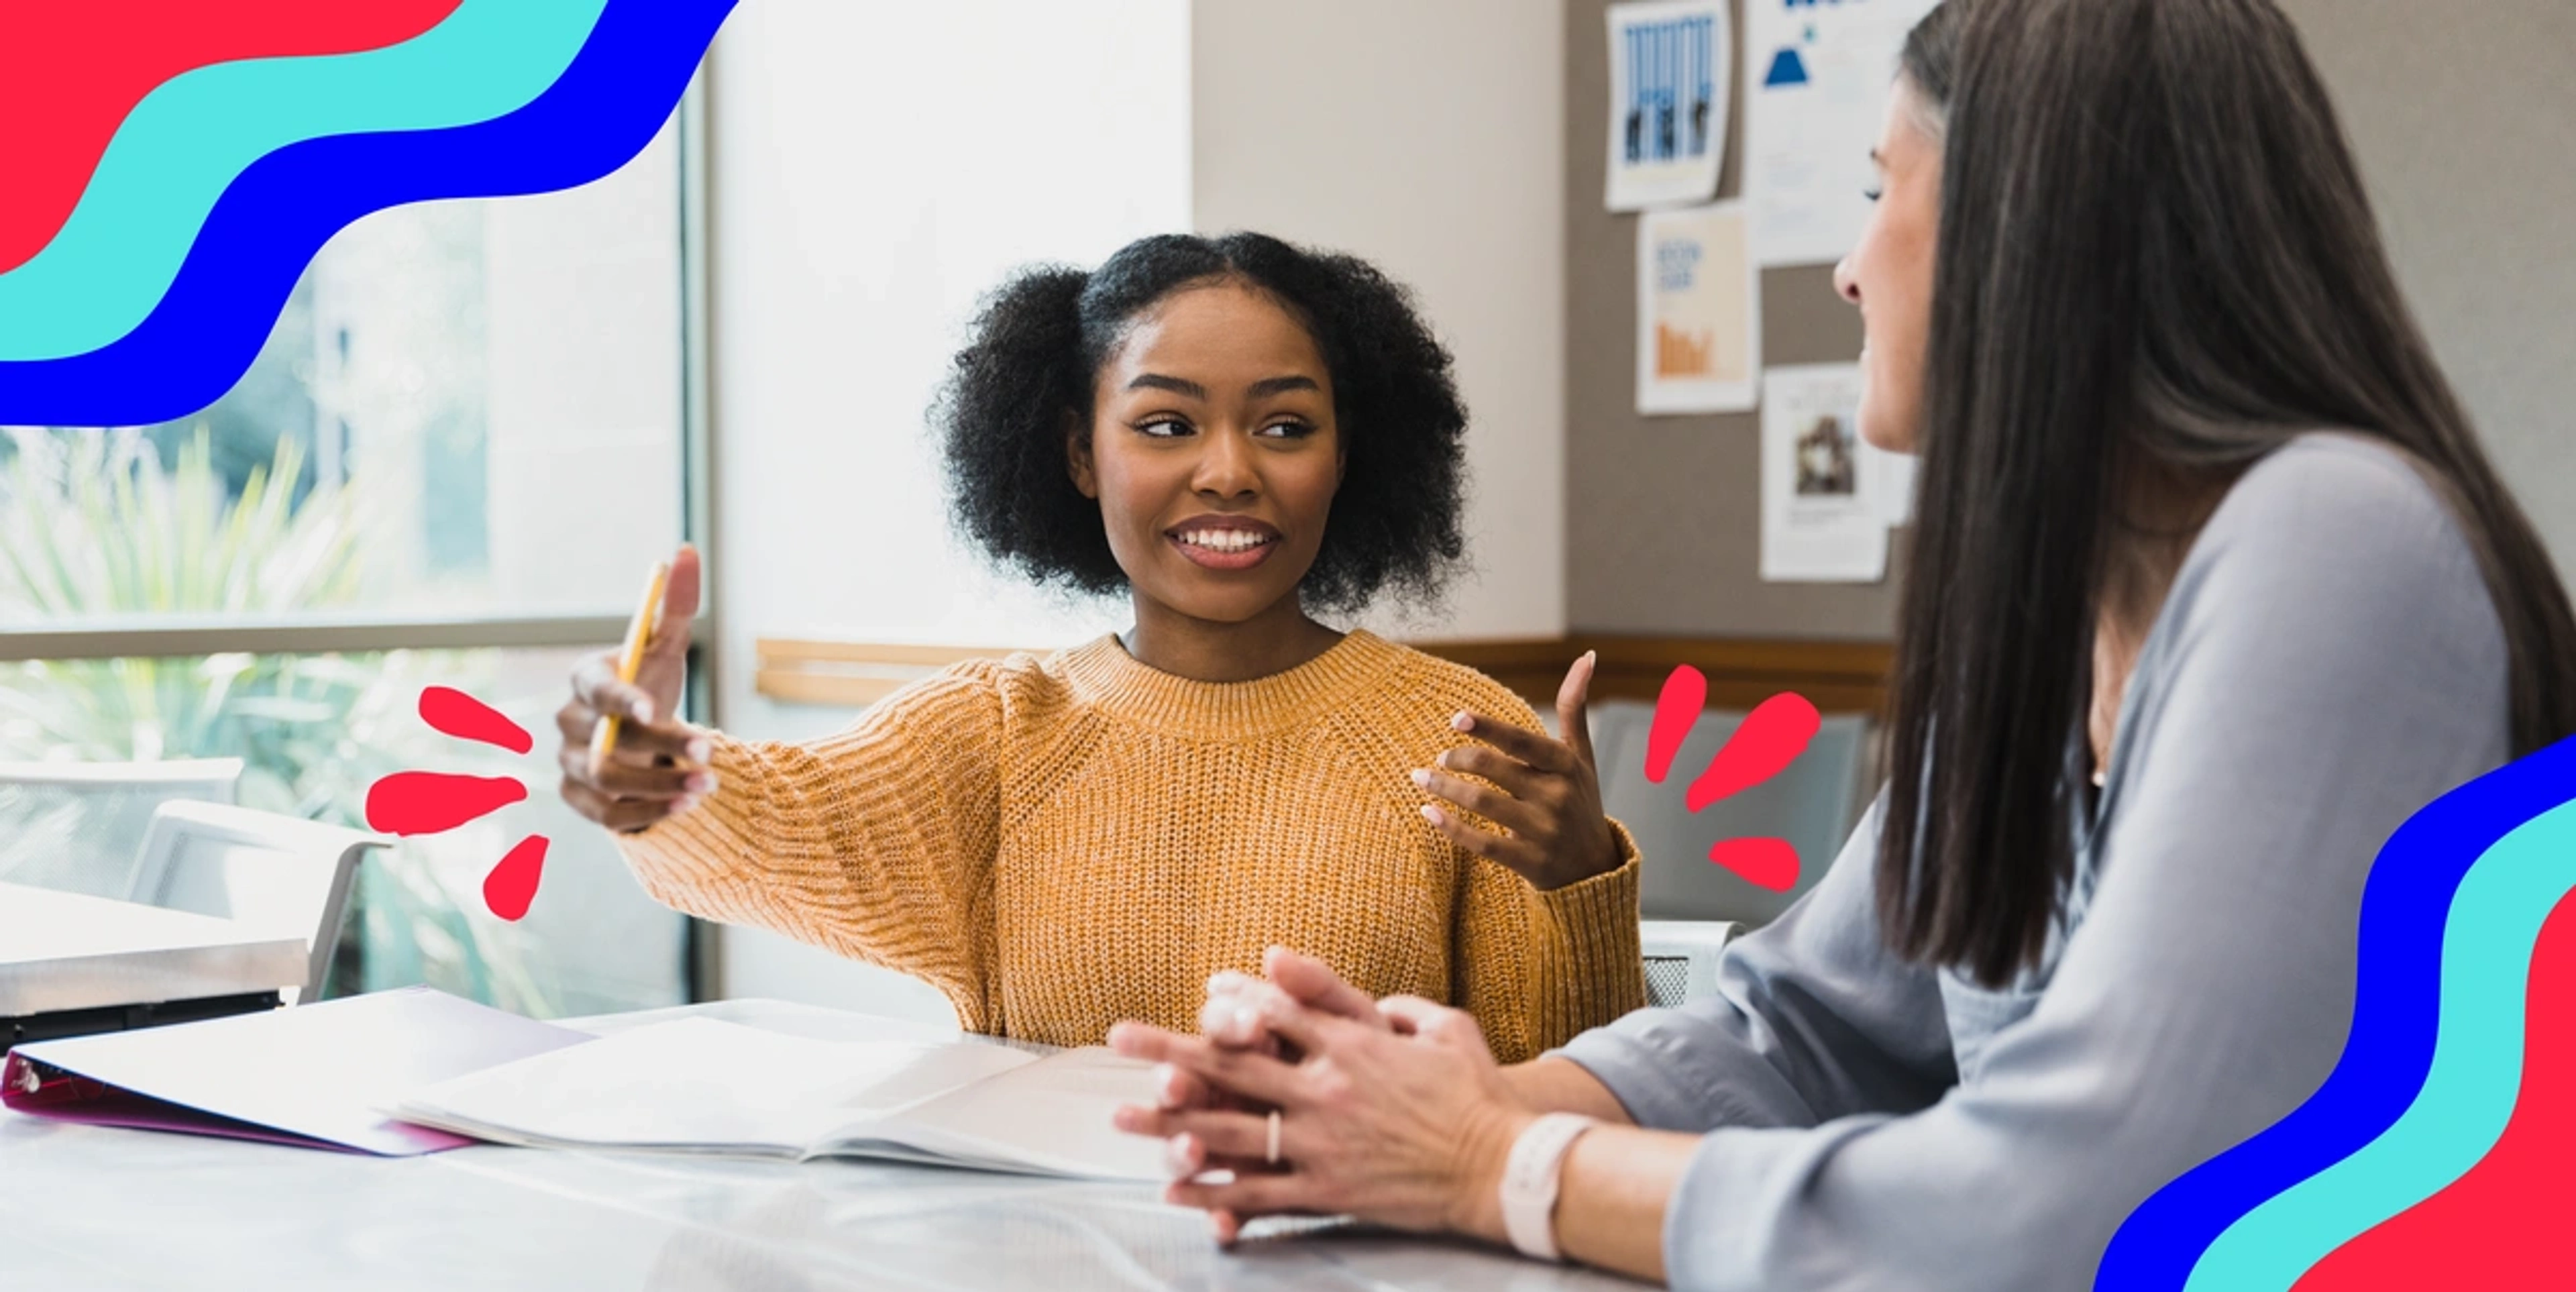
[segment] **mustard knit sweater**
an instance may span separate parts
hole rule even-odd
[[[1635,844],[1621,827],[1622,867],[1549,893],[1447,841],[1418,812],[1429,797],[1407,778],[1465,739],[1448,724],[1463,709],[1539,729],[1529,706],[1485,676],[1356,630],[1316,659],[1285,673],[1234,685],[1183,680],[1136,663],[1113,635],[1058,654],[963,663],[885,698],[845,732],[810,744],[746,743],[711,734],[717,789],[695,810],[619,840],[644,889],[661,902],[709,919],[756,924],[935,984],[970,1030],[1055,1044],[1097,1044],[1126,1017],[1193,1032],[1209,975],[1224,968],[1253,972],[1273,942],[1316,955],[1370,994],[1416,994],[1473,1012],[1501,1060],[1522,1060],[1644,1004]]]

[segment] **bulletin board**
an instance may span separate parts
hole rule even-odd
[[[1886,580],[1875,584],[1769,583],[1760,578],[1759,412],[1649,417],[1637,411],[1637,214],[1607,212],[1603,201],[1609,66],[1605,0],[1572,0],[1567,6],[1566,140],[1568,524],[1569,621],[1577,631],[1715,638],[1884,641],[1891,635],[1906,532],[1894,534]],[[1762,363],[1771,366],[1853,362],[1863,344],[1859,316],[1835,294],[1829,265],[1762,270],[1759,283]],[[1730,79],[1729,137],[1716,198],[1743,194],[1744,75]],[[1744,31],[1742,0],[1734,0],[1735,30]]]

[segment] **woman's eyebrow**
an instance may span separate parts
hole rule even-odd
[[[1165,390],[1203,401],[1208,398],[1208,392],[1202,384],[1182,378],[1152,373],[1137,375],[1127,386],[1128,390],[1149,389]],[[1315,378],[1300,374],[1292,374],[1261,379],[1247,388],[1248,397],[1261,398],[1291,391],[1320,391],[1321,385]]]
[[[1181,378],[1149,373],[1136,376],[1128,385],[1128,390],[1159,389],[1181,394],[1202,401],[1207,399],[1206,389],[1198,383]]]

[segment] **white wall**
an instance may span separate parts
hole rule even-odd
[[[1453,352],[1471,420],[1469,553],[1480,575],[1453,591],[1445,617],[1411,627],[1418,636],[1559,636],[1565,631],[1563,79],[1563,6],[1534,0],[1198,0],[1191,32],[1192,206],[1200,232],[1252,229],[1363,256],[1415,289],[1428,319]]]
[[[1441,636],[1554,635],[1563,632],[1561,15],[1554,4],[1429,0],[1279,4],[1240,0],[960,0],[906,7],[829,0],[766,0],[739,9],[714,47],[710,91],[717,528],[711,575],[726,633],[717,687],[724,726],[750,738],[807,738],[845,722],[846,713],[772,705],[751,690],[755,638],[800,635],[1041,646],[1072,643],[1124,622],[1120,606],[1065,607],[989,573],[950,538],[924,412],[975,298],[1028,260],[1093,263],[1147,232],[1252,228],[1369,257],[1412,287],[1456,357],[1473,421],[1471,553],[1483,575],[1454,591],[1444,620],[1385,626]],[[944,1017],[947,1008],[931,990],[754,931],[726,931],[722,986],[728,995],[770,995]]]
[[[2563,575],[2576,580],[2576,362],[2576,261],[2566,229],[2576,205],[2576,167],[2567,163],[2569,124],[2576,121],[2576,78],[2567,73],[2576,44],[2576,4],[2566,0],[2483,0],[2469,9],[2404,0],[2283,0],[2324,77],[2355,148],[2404,290],[2496,463],[2547,542]]]
[[[943,488],[923,416],[977,298],[1027,261],[1095,263],[1136,236],[1188,227],[1188,11],[1184,0],[945,0],[927,5],[761,0],[735,12],[713,47],[709,99],[717,532],[710,578],[726,631],[717,686],[724,725],[747,738],[807,738],[845,722],[847,714],[772,705],[751,690],[755,638],[799,635],[1039,646],[1077,641],[1112,626],[1112,608],[1072,611],[987,572],[949,536]],[[722,986],[729,995],[767,995],[948,1017],[931,989],[755,931],[725,931]]]

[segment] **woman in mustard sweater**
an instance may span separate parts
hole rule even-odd
[[[1604,814],[1583,715],[1592,662],[1578,660],[1559,697],[1563,743],[1512,693],[1479,673],[1312,616],[1357,610],[1388,589],[1428,600],[1460,559],[1464,417],[1444,353],[1398,287],[1363,262],[1243,234],[1145,238],[1093,270],[1027,271],[990,299],[937,407],[961,529],[997,559],[1048,585],[1129,597],[1134,626],[1064,652],[961,664],[884,699],[845,732],[810,744],[747,743],[673,720],[700,574],[693,551],[676,562],[660,634],[635,685],[617,683],[605,653],[582,664],[561,717],[565,800],[612,830],[649,894],[705,918],[760,925],[933,983],[972,1030],[1059,1044],[1098,1043],[1122,1017],[1190,1027],[1212,973],[1255,970],[1272,942],[1305,949],[1366,990],[1441,999],[1474,1015],[1497,1053],[1523,1059],[1643,1004],[1635,847]],[[588,764],[590,730],[607,711],[631,716],[608,766]]]

